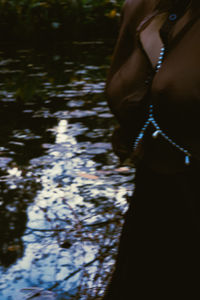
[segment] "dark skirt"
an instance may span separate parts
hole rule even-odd
[[[108,287],[104,300],[146,300],[150,296],[154,299],[174,299],[178,300],[183,297],[187,299],[200,299],[200,208],[200,165],[194,164],[188,167],[186,171],[180,173],[163,175],[156,173],[144,166],[140,166],[136,173],[136,187],[127,213],[125,218],[125,222],[121,236],[116,266],[112,279]]]

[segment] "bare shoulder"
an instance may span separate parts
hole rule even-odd
[[[133,6],[142,5],[146,4],[144,5],[151,5],[151,6],[155,5],[160,1],[156,0],[125,0],[124,3],[124,5],[126,5],[130,7]]]
[[[151,9],[155,8],[156,4],[158,1],[159,0],[125,0],[124,4],[123,5],[123,11],[128,13],[129,15],[134,14],[134,13],[143,10],[144,11],[153,10]]]
[[[144,2],[147,2],[144,0],[125,0],[124,4],[123,5],[123,9],[126,10],[131,10],[131,11],[139,7],[144,5]]]

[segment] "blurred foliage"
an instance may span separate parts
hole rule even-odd
[[[0,36],[1,40],[16,40],[46,39],[83,39],[87,39],[99,37],[106,37],[112,35],[116,30],[120,13],[120,11],[123,0],[0,0]]]

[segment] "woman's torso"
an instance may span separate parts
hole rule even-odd
[[[154,112],[155,118],[162,129],[169,137],[179,145],[190,152],[192,157],[200,159],[200,121],[199,117],[200,113],[200,42],[200,20],[193,21],[195,16],[187,11],[172,29],[172,36],[168,46],[169,48],[160,70],[154,76],[151,87],[151,100],[154,106]],[[166,142],[161,137],[156,140],[147,137],[146,149],[146,159],[148,163],[158,169],[162,168],[171,169],[181,169],[184,162],[184,154],[180,153],[180,150]],[[190,22],[194,22],[187,29],[183,34],[184,28],[186,28]],[[183,35],[181,37],[181,31]]]
[[[150,84],[149,100],[154,104],[154,114],[155,118],[164,132],[178,144],[186,149],[196,158],[200,159],[200,136],[199,132],[200,128],[199,120],[200,108],[200,30],[200,21],[195,12],[187,9],[177,22],[171,27],[170,36],[167,47],[167,53],[165,57],[161,69],[154,76]],[[137,32],[139,37],[132,52],[118,71],[119,75],[119,80],[123,81],[121,97],[134,102],[134,95],[138,92],[141,97],[146,88],[144,84],[145,78],[153,69],[151,57],[142,40],[143,27],[146,29],[157,16],[151,17],[157,1],[153,0],[148,2],[143,0],[142,5],[141,12],[145,11],[145,15],[141,13],[141,19],[137,13],[137,24],[136,28],[131,27],[132,18],[131,15],[131,9],[127,15],[129,30],[132,31],[132,37],[134,41]],[[181,170],[184,166],[184,156],[174,147],[165,141],[160,137],[153,139],[148,133],[145,142],[145,153],[144,158],[147,164],[156,170],[165,172]],[[128,63],[132,56],[133,62],[135,58],[135,72],[132,73],[131,80],[128,68],[134,66],[134,64]],[[129,8],[137,2],[139,0],[129,0],[128,3]],[[111,85],[120,88],[116,78]],[[159,42],[155,44],[155,56],[158,51]],[[127,101],[122,101],[121,108],[127,105]],[[191,21],[191,26],[187,28],[187,26]],[[150,129],[149,134],[154,131]]]

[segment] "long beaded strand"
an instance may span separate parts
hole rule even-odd
[[[140,142],[143,140],[146,129],[147,129],[151,123],[154,126],[155,130],[155,131],[152,135],[153,138],[157,138],[159,134],[160,135],[167,141],[177,149],[185,154],[185,164],[188,165],[190,164],[190,160],[191,154],[185,149],[172,140],[169,136],[164,133],[160,127],[155,119],[153,112],[153,107],[152,103],[149,107],[148,115],[147,119],[144,124],[139,134],[135,140],[133,147],[134,150],[136,150]],[[158,60],[158,62],[155,68],[155,72],[158,72],[162,66],[164,56],[165,52],[165,47],[162,47],[160,53]]]

